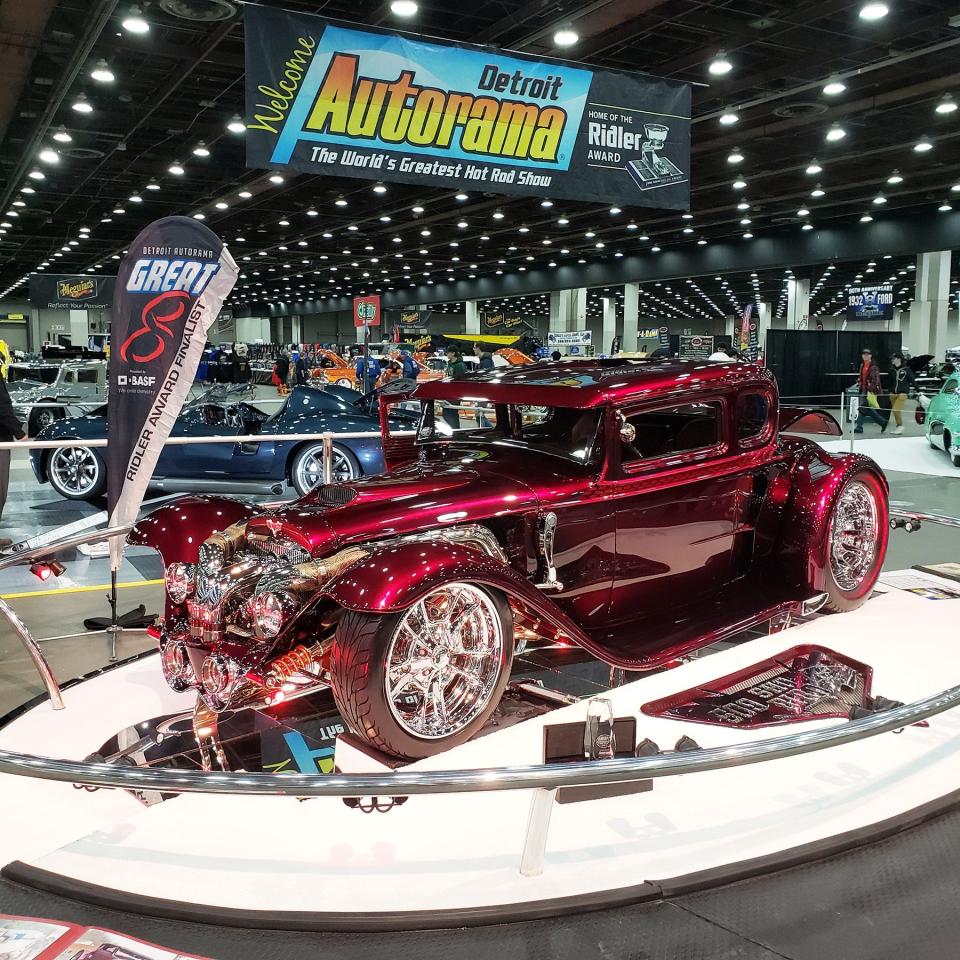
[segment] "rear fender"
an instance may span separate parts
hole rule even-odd
[[[781,405],[779,409],[778,429],[780,433],[788,431],[801,433],[839,437],[843,434],[842,428],[836,418],[826,411],[819,409],[785,406]]]
[[[592,650],[594,646],[588,636],[545,594],[507,565],[476,550],[456,544],[433,541],[428,543],[405,543],[382,549],[353,565],[325,585],[322,592],[344,609],[375,614],[398,612],[411,606],[432,590],[454,580],[473,583],[500,590],[527,612],[577,643]]]
[[[127,543],[151,547],[160,553],[165,567],[174,562],[197,563],[200,546],[212,533],[223,530],[232,524],[246,520],[264,511],[241,501],[224,497],[202,496],[185,496],[166,504],[138,522],[127,536]]]
[[[854,474],[863,471],[873,474],[879,481],[884,491],[889,492],[889,487],[883,471],[872,459],[858,454],[832,455],[810,442],[798,455],[793,469],[790,498],[785,511],[782,540],[780,552],[781,574],[790,584],[819,593],[824,590],[829,559],[828,531],[831,514],[841,489]]]

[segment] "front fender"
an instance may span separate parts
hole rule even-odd
[[[790,584],[817,592],[824,592],[829,561],[828,527],[835,502],[842,488],[853,475],[863,471],[873,474],[888,494],[889,486],[883,471],[872,459],[858,454],[832,455],[811,442],[798,456],[792,474],[791,496],[785,513],[781,551],[782,574]]]
[[[396,612],[411,606],[432,590],[452,581],[464,581],[498,589],[570,639],[593,651],[594,645],[584,631],[547,596],[509,566],[476,550],[456,544],[433,541],[404,543],[382,549],[353,565],[325,585],[322,592],[343,608],[372,614]]]
[[[231,498],[207,496],[184,496],[166,504],[138,522],[127,536],[127,543],[151,547],[160,553],[165,567],[174,562],[197,563],[200,545],[213,533],[263,512],[244,502]]]

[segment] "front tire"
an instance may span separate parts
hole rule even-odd
[[[323,443],[311,443],[298,451],[291,467],[291,480],[298,494],[302,496],[321,483],[323,478]],[[332,476],[335,483],[348,482],[357,478],[360,474],[359,465],[353,454],[346,448],[334,443],[333,448]]]
[[[34,437],[43,429],[51,425],[56,421],[65,417],[65,411],[62,409],[43,406],[39,408],[35,407],[31,412],[29,417],[27,430],[30,437]],[[47,404],[50,401],[40,401]]]
[[[343,720],[352,731],[383,752],[411,760],[435,755],[472,738],[483,726],[498,705],[510,674],[514,650],[513,621],[509,603],[501,592],[464,582],[453,582],[428,592],[423,599],[402,612],[384,615],[347,611],[338,626],[331,658],[331,687]]]
[[[848,612],[861,606],[869,596],[879,576],[885,554],[889,532],[889,511],[886,493],[880,480],[872,472],[860,471],[849,478],[834,501],[827,530],[827,564],[825,574],[825,591],[828,597],[823,609],[832,612]]]
[[[47,463],[47,476],[52,486],[62,497],[72,500],[94,500],[105,492],[107,484],[106,467],[103,461],[94,449],[81,446],[58,448],[52,451]]]
[[[337,385],[343,388],[353,388],[354,385],[352,380],[344,378],[336,380],[336,385]]]

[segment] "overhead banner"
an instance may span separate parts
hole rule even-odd
[[[489,330],[513,331],[518,334],[528,330],[533,331],[537,329],[536,323],[519,316],[500,312],[483,314],[483,328]]]
[[[112,306],[114,297],[115,277],[89,274],[73,275],[61,275],[38,273],[30,273],[28,283],[29,301],[32,306],[47,309],[108,309]]]
[[[373,28],[356,29],[315,15],[245,4],[247,165],[255,167],[503,193],[677,209],[689,208],[691,91],[687,84],[463,44],[429,41]]]
[[[109,526],[122,526],[134,522],[160,454],[191,386],[206,342],[206,334],[237,279],[238,267],[220,239],[208,228],[191,217],[167,217],[148,225],[131,245],[119,268],[112,323],[109,373],[107,465]],[[123,543],[111,540],[112,568],[118,569]]]
[[[872,286],[851,286],[848,291],[847,319],[851,321],[878,320],[892,320],[894,296],[892,284],[881,284]]]

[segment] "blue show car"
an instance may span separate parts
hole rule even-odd
[[[160,456],[152,484],[157,488],[170,491],[247,490],[281,493],[288,482],[302,495],[322,480],[322,441],[293,440],[238,443],[167,445]],[[185,406],[172,431],[172,437],[225,436],[374,432],[379,432],[379,390],[363,396],[354,391],[332,386],[325,390],[303,386],[294,388],[282,406],[270,415],[249,402],[234,399],[227,393],[213,393]],[[65,499],[92,500],[104,495],[106,487],[105,448],[78,446],[30,451],[33,470],[40,482],[49,482]],[[333,444],[333,473],[338,482],[381,472],[384,468],[380,438],[340,439]],[[107,437],[106,405],[88,415],[60,420],[42,430],[37,439],[91,439]],[[390,420],[392,429],[415,429],[416,414],[392,406]],[[409,381],[394,380],[384,389],[392,391],[411,386]]]

